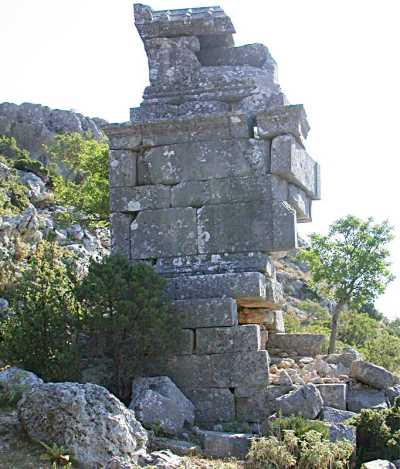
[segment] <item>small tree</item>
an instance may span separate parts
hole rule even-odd
[[[329,353],[334,353],[336,346],[337,327],[341,312],[347,307],[354,309],[358,308],[367,303],[372,303],[379,295],[383,293],[388,283],[394,279],[389,270],[389,252],[387,248],[388,243],[393,239],[393,229],[387,222],[375,223],[371,217],[365,221],[350,215],[336,221],[331,225],[327,236],[311,234],[311,247],[301,250],[298,257],[310,267],[312,283],[323,294],[334,300],[336,305],[332,315],[331,333],[329,347]]]

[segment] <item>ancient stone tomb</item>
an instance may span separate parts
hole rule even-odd
[[[126,255],[132,262],[149,261],[157,271],[168,278],[168,291],[184,321],[186,343],[171,360],[166,372],[195,404],[197,422],[202,423],[229,422],[235,420],[258,422],[266,399],[269,359],[266,349],[268,333],[284,332],[281,312],[277,309],[281,294],[268,253],[296,248],[296,222],[310,222],[312,201],[320,198],[319,166],[306,152],[304,144],[309,128],[303,105],[289,105],[277,82],[275,62],[265,46],[256,44],[234,47],[233,35],[235,31],[230,19],[220,7],[158,11],[137,3],[135,7],[135,23],[148,57],[150,85],[145,89],[142,105],[131,110],[131,122],[111,125],[106,130],[110,140],[110,173],[113,249]]]

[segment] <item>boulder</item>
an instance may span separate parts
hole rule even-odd
[[[142,378],[138,378],[133,381],[131,402],[129,408],[134,410],[139,420],[148,428],[159,427],[164,432],[170,435],[174,435],[178,434],[183,430],[185,425],[193,425],[195,416],[193,404],[178,388],[169,377],[161,376],[162,377]]]
[[[375,460],[370,462],[364,463],[361,467],[361,469],[396,469],[395,465],[389,461],[385,460]]]
[[[145,446],[147,442],[147,435],[140,423],[136,420],[134,412],[128,409],[114,396],[103,387],[92,384],[62,383],[47,383],[33,388],[25,394],[18,404],[18,414],[20,422],[27,433],[32,439],[39,440],[49,444],[56,444],[64,447],[79,464],[88,469],[96,469],[107,464],[112,457],[120,458],[123,462],[136,462],[136,452]]]
[[[341,423],[348,419],[349,419],[357,415],[355,412],[345,411],[347,410],[341,410],[334,408],[325,406],[322,410],[320,417],[322,421],[333,423]]]
[[[5,388],[16,387],[21,388],[25,390],[28,390],[35,386],[43,384],[43,380],[33,373],[29,371],[17,368],[18,367],[10,367],[0,371],[0,386],[7,387]]]
[[[340,384],[318,384],[316,385],[324,401],[324,405],[338,409],[346,410],[347,384],[338,383]]]
[[[347,397],[347,409],[352,412],[359,412],[363,409],[368,408],[379,409],[383,409],[387,408],[387,404],[386,400],[385,391],[383,390],[372,389],[365,386],[361,387],[351,386],[350,385]]]
[[[354,444],[356,443],[356,428],[353,426],[340,423],[328,423],[329,437],[330,442],[335,442],[345,440],[349,441]]]
[[[373,387],[377,389],[386,389],[391,387],[399,383],[399,379],[395,375],[384,368],[362,360],[352,362],[351,373],[351,377],[355,378],[358,381]]]
[[[315,419],[320,412],[323,406],[323,401],[320,393],[315,385],[311,384],[307,384],[302,386],[295,390],[276,399],[277,405],[283,416],[296,415],[300,415],[307,419]]]
[[[341,365],[345,371],[345,373],[349,373],[351,369],[352,363],[357,360],[361,360],[362,358],[361,354],[354,349],[350,347],[345,347],[341,353],[333,354],[328,355],[325,359],[326,362],[337,365]]]
[[[391,406],[393,406],[397,397],[400,396],[400,385],[397,385],[386,389],[386,397]]]

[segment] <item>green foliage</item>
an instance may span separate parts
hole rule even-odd
[[[395,460],[400,458],[400,399],[396,398],[395,404],[392,408],[383,410],[363,409],[360,414],[352,418],[350,423],[356,425],[357,437],[357,458],[358,468],[364,462],[377,459]]]
[[[29,153],[27,150],[21,149],[18,146],[14,137],[9,137],[4,135],[0,135],[0,154],[8,158],[13,160],[22,159],[30,159]]]
[[[49,177],[49,171],[41,162],[26,158],[22,158],[16,160],[13,164],[14,168],[23,171],[28,171],[34,173],[45,181],[47,181]]]
[[[164,294],[165,280],[154,272],[150,266],[143,264],[130,265],[124,257],[111,256],[99,262],[93,261],[89,268],[88,274],[78,289],[78,295],[84,307],[83,330],[90,339],[85,353],[92,363],[97,359],[111,363],[109,375],[111,379],[107,386],[124,401],[129,397],[132,377],[145,373],[147,364],[166,355],[180,339],[180,329]]]
[[[0,178],[0,215],[12,215],[22,211],[29,205],[28,190],[24,185],[20,183],[18,178],[14,169],[9,168],[9,173],[4,177]],[[9,161],[0,155],[0,163],[2,163],[9,167],[10,165]]]
[[[53,177],[53,182],[56,199],[61,203],[74,207],[70,222],[77,222],[94,226],[95,225],[107,223],[109,215],[109,186],[108,163],[108,146],[104,141],[98,142],[87,135],[83,136],[77,133],[57,135],[54,142],[46,148],[51,160],[58,164],[66,173],[64,177],[59,175]]]
[[[364,313],[346,312],[343,315],[341,323],[338,330],[338,338],[346,344],[359,349],[363,348],[367,343],[376,338],[380,331],[380,325],[381,324]]]
[[[76,343],[80,311],[80,307],[74,296],[75,278],[68,264],[71,260],[66,251],[54,243],[43,241],[38,245],[36,253],[29,261],[28,267],[20,276],[18,280],[12,287],[5,291],[5,297],[9,300],[11,310],[15,313],[0,322],[0,357],[7,363],[19,366],[25,369],[33,371],[47,381],[57,381],[72,380],[79,377],[79,371]]]
[[[315,420],[307,420],[300,416],[295,415],[287,417],[281,417],[276,419],[271,422],[268,430],[268,434],[280,438],[282,437],[284,432],[289,430],[294,432],[296,437],[301,438],[309,431],[313,431],[317,432],[321,434],[322,438],[327,439],[328,437],[328,431],[327,427],[323,422]]]
[[[396,372],[400,372],[400,338],[391,335],[386,329],[378,333],[375,338],[365,343],[365,345],[361,350],[366,360],[381,366],[391,371]]]
[[[52,469],[57,469],[61,467],[68,469],[72,468],[71,457],[67,454],[67,450],[62,446],[60,446],[55,443],[51,445],[47,445],[47,444],[39,440],[36,441],[47,451],[41,455],[40,459],[44,461],[49,461],[52,465]]]
[[[15,407],[17,403],[21,398],[23,394],[27,389],[27,386],[15,384],[11,385],[7,385],[3,383],[0,383],[0,408],[7,408],[11,407],[11,408]]]
[[[271,436],[267,438],[254,439],[249,453],[249,465],[250,469],[287,469],[293,467],[300,469],[345,469],[350,467],[349,464],[353,449],[351,443],[344,441],[332,443],[324,439],[320,432],[312,430],[305,433],[302,438],[297,437],[294,431],[290,430],[284,430],[281,437]]]

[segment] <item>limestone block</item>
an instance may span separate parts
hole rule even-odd
[[[176,353],[176,355],[189,355],[193,353],[194,353],[195,339],[195,334],[193,330],[187,329],[182,329],[181,334],[179,342],[176,344],[174,353]]]
[[[320,393],[314,384],[306,384],[291,392],[276,399],[277,405],[283,416],[296,415],[300,415],[307,419],[313,419],[317,417],[323,406],[323,401]]]
[[[267,276],[270,280],[276,280],[276,275],[275,268],[269,256],[264,253],[258,252],[249,252],[247,253],[232,253],[210,254],[204,254],[193,256],[186,256],[170,258],[162,258],[158,259],[154,269],[161,274],[168,277],[173,277],[182,274],[213,274],[243,272],[260,272]]]
[[[240,388],[235,388],[236,415],[236,419],[241,422],[263,422],[267,417],[273,413],[267,402],[267,392],[265,387],[254,387],[247,390],[252,392],[240,392]]]
[[[275,310],[259,308],[241,308],[238,315],[240,325],[241,324],[262,324],[267,331],[273,332],[277,332],[284,333],[284,325],[283,314],[281,310]]]
[[[192,443],[183,440],[179,440],[170,438],[160,437],[152,437],[151,441],[151,445],[152,449],[159,450],[170,450],[174,454],[180,456],[191,456],[202,453],[200,447]]]
[[[132,222],[130,230],[131,242],[131,259],[137,259],[155,258],[163,256],[177,256],[195,254],[197,251],[196,228],[196,211],[191,208],[181,208],[177,209],[171,208],[170,209],[152,210],[147,210],[139,213],[135,220]]]
[[[329,434],[329,441],[334,442],[345,440],[350,441],[354,446],[356,443],[356,427],[340,423],[334,424],[336,423],[327,423]]]
[[[399,379],[395,375],[384,368],[374,364],[362,360],[358,360],[353,362],[352,364],[350,376],[363,383],[373,387],[377,389],[384,389],[389,388],[399,383]]]
[[[289,105],[287,106],[278,106],[269,111],[257,113],[256,118],[258,129],[258,135],[262,138],[273,138],[285,134],[290,134],[294,136],[301,145],[307,136],[310,128],[308,123],[306,114],[303,105]]]
[[[202,298],[217,298],[266,297],[266,286],[269,281],[263,274],[256,272],[246,272],[233,274],[229,273],[223,274],[203,275],[181,276],[168,279],[168,293],[172,299],[180,300]]]
[[[339,384],[318,384],[316,385],[321,395],[324,402],[324,406],[326,406],[342,410],[346,410],[347,392],[347,385],[341,383]]]
[[[110,187],[136,186],[137,180],[136,168],[137,166],[137,156],[136,152],[128,150],[110,150],[109,155],[109,165]]]
[[[268,349],[272,355],[278,354],[283,351],[289,355],[293,355],[313,357],[322,353],[322,348],[326,341],[326,337],[321,334],[314,334],[300,333],[288,334],[279,333],[275,334],[270,334],[268,342]]]
[[[212,198],[217,201],[219,197],[229,198],[235,198],[234,190],[238,184],[234,186],[229,181],[221,182],[217,181],[207,184],[195,183],[191,182],[219,178],[223,178],[254,175],[256,171],[266,173],[269,154],[269,147],[262,141],[248,139],[226,140],[221,139],[217,141],[179,143],[175,145],[164,145],[151,148],[144,153],[138,160],[138,179],[140,184],[158,184],[175,185],[183,181],[190,181],[190,184],[175,188],[173,199],[175,205],[189,206],[187,205],[200,206]],[[241,187],[237,189],[242,192],[242,197],[247,197],[243,192],[249,190],[244,180]],[[190,188],[193,183],[193,192],[190,196]],[[262,190],[260,182],[258,190]]]
[[[238,324],[237,315],[237,309],[236,302],[230,298],[226,298],[224,299],[204,299],[178,300],[173,302],[173,307],[179,316],[182,323],[182,327],[193,329],[211,327],[221,327],[234,326]]]
[[[110,191],[110,207],[112,212],[137,212],[143,210],[169,208],[170,206],[170,188],[165,186],[158,185],[154,186],[121,187],[111,188]]]
[[[113,253],[119,253],[129,258],[130,258],[130,226],[132,221],[132,217],[130,215],[121,213],[112,213],[110,218],[111,220],[111,248]]]
[[[320,418],[324,421],[334,423],[341,423],[355,416],[357,414],[356,413],[344,410],[340,410],[335,408],[325,406],[322,410]]]
[[[218,458],[226,458],[233,457],[241,460],[245,460],[250,447],[252,436],[251,434],[242,434],[228,433],[209,431],[203,431],[201,436],[203,441],[203,445],[204,453],[206,456]]]
[[[363,409],[371,408],[374,409],[383,409],[387,408],[386,396],[384,390],[380,390],[374,389],[367,387],[362,387],[350,386],[348,391],[347,400],[347,409],[352,412],[359,412]]]
[[[260,350],[261,344],[260,329],[258,325],[243,325],[245,326],[209,328],[196,329],[196,348],[195,352],[198,354],[209,354],[245,351]]]
[[[291,249],[296,246],[295,212],[283,202],[274,203],[270,201],[257,201],[245,203],[225,204],[210,206],[205,206],[197,211],[199,247],[199,253],[230,252],[257,251],[270,251]]]
[[[317,170],[318,167],[315,162],[308,154],[298,143],[292,135],[285,134],[277,137],[272,140],[271,155],[271,172],[284,178],[303,189],[310,198],[318,198],[318,181],[319,173]]]
[[[235,420],[235,405],[234,396],[229,389],[207,388],[198,388],[196,389],[185,389],[185,393],[194,405],[195,407],[195,419],[197,424],[206,423],[212,423],[231,422]]]
[[[129,122],[128,123],[116,124],[111,124],[102,128],[108,137],[109,141],[109,146],[111,151],[115,150],[134,151],[140,151],[143,143],[142,126],[141,124],[133,124]]]
[[[289,189],[288,202],[296,211],[297,218],[297,222],[301,223],[308,222],[312,222],[311,211],[311,207],[312,203],[310,199],[303,190],[292,184],[289,184],[288,189]]]
[[[263,351],[252,351],[248,352],[239,352],[223,354],[207,355],[187,355],[170,357],[166,366],[166,370],[165,374],[171,377],[178,385],[184,389],[213,387],[218,388],[229,388],[239,386],[245,382],[250,386],[259,386],[268,384],[268,372],[269,360],[267,352]]]

